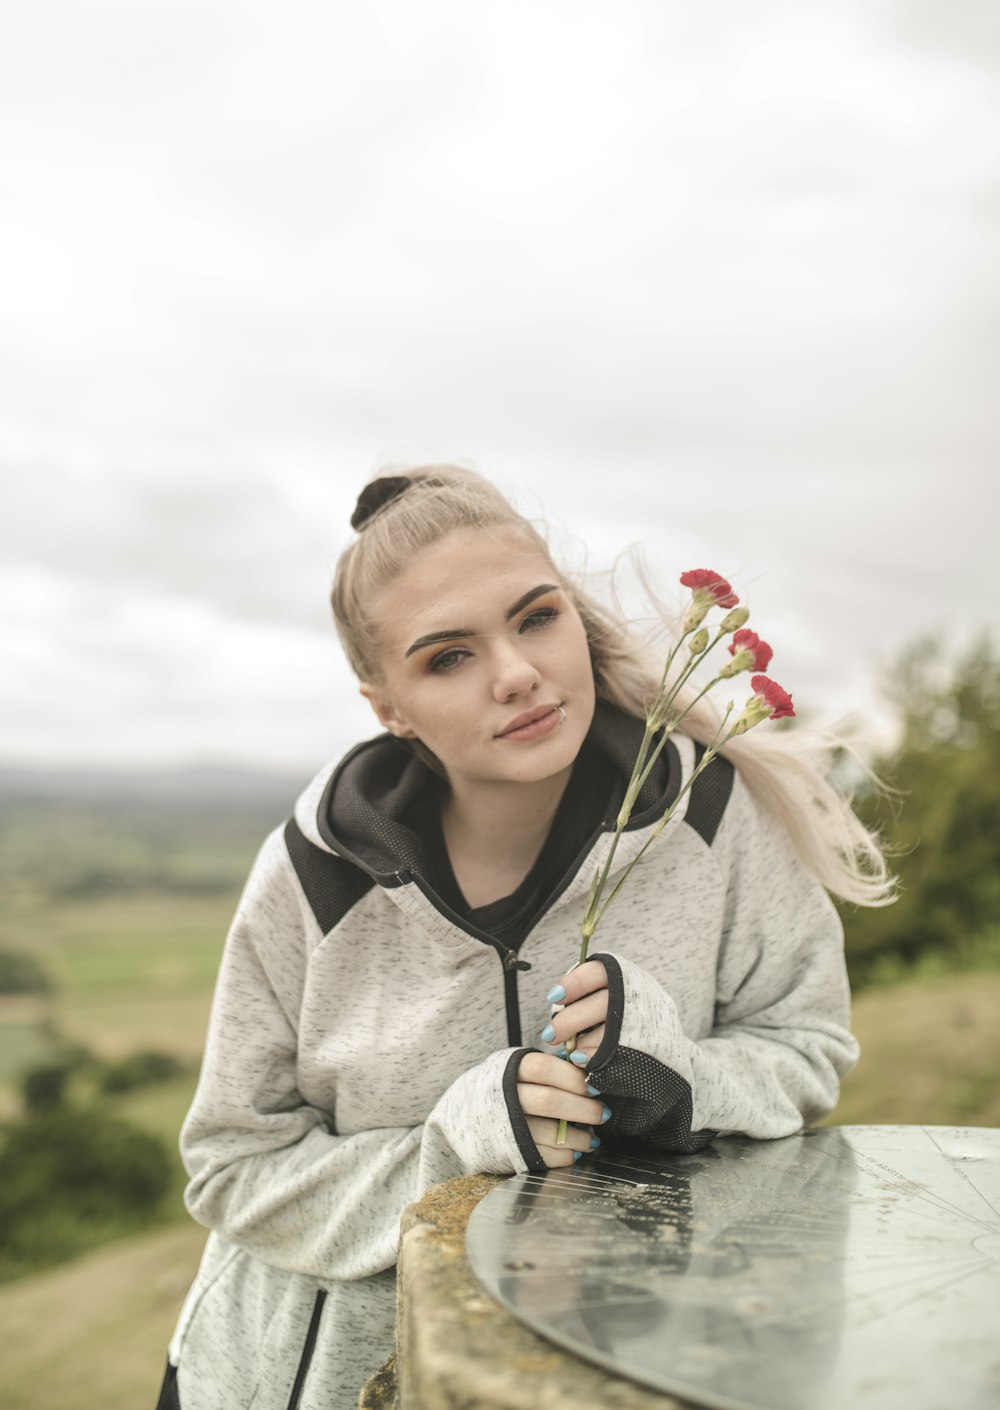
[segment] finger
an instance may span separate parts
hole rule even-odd
[[[546,1168],[552,1169],[574,1165],[580,1159],[582,1152],[575,1151],[567,1146],[556,1147],[536,1143],[536,1148]]]
[[[576,1125],[568,1125],[566,1133],[566,1141],[562,1144],[557,1144],[558,1130],[558,1122],[540,1117],[530,1117],[527,1122],[533,1140],[540,1153],[547,1149],[562,1156],[568,1154],[571,1160],[574,1150],[583,1153],[594,1149],[594,1134]]]
[[[528,1118],[546,1119],[555,1126],[562,1120],[597,1126],[603,1124],[606,1110],[610,1113],[602,1098],[574,1095],[553,1087],[517,1082],[517,1096],[522,1110]]]
[[[573,1051],[569,1056],[570,1063],[583,1069],[595,1056],[603,1042],[606,1030],[604,1024],[582,1035],[577,1039]],[[584,1078],[589,1080],[584,1071]]]
[[[542,1042],[563,1043],[571,1036],[582,1033],[604,1023],[608,1013],[608,992],[606,988],[566,1005],[560,1012],[553,1014],[547,1026],[540,1035]]]
[[[562,987],[565,997],[552,1002],[572,1003],[592,992],[607,987],[607,975],[604,965],[599,961],[588,961],[561,976],[556,987]]]
[[[546,1146],[559,1151],[589,1151],[593,1144],[593,1134],[579,1126],[571,1124],[567,1127],[565,1143],[557,1145],[558,1122],[544,1117],[529,1117],[527,1123],[536,1146]]]
[[[573,1065],[555,1055],[537,1052],[529,1052],[522,1058],[518,1070],[518,1083],[532,1083],[549,1086],[579,1095],[585,1094],[586,1086],[586,1077]]]

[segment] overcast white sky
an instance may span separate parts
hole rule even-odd
[[[667,589],[683,568],[708,565],[730,576],[776,651],[773,673],[817,719],[874,718],[879,670],[920,629],[939,626],[955,641],[996,622],[1000,334],[1000,16],[995,0],[724,0],[696,5],[660,0],[507,0],[499,6],[445,0],[255,4],[242,0],[6,0],[0,20],[0,622],[2,643],[0,762],[58,766],[219,760],[307,772],[376,728],[338,652],[325,597],[359,486],[384,463],[460,457],[492,476],[599,568],[635,539]]]

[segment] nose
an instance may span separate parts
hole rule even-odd
[[[493,658],[493,695],[498,702],[504,702],[522,695],[526,695],[541,683],[541,674],[516,642],[508,640],[496,643]]]

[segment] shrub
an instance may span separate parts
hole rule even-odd
[[[64,1104],[70,1079],[76,1073],[92,1066],[96,1061],[92,1053],[82,1044],[62,1044],[61,1055],[55,1060],[31,1069],[23,1076],[21,1083],[24,1106],[28,1112],[49,1111]]]
[[[62,1260],[118,1232],[140,1227],[154,1214],[170,1183],[170,1164],[163,1142],[132,1124],[91,1109],[65,1107],[43,1115],[35,1114],[10,1128],[0,1156],[0,1274],[11,1275]]]
[[[47,1111],[62,1105],[65,1099],[66,1089],[71,1073],[71,1067],[65,1063],[35,1067],[25,1074],[22,1081],[22,1095],[25,1108],[30,1112]]]
[[[100,1086],[105,1094],[119,1094],[144,1086],[170,1080],[183,1072],[183,1064],[173,1055],[151,1050],[135,1052],[116,1062],[107,1064],[102,1075]]]
[[[35,957],[20,951],[7,948],[0,948],[0,994],[49,993],[52,989],[52,981],[44,967]]]

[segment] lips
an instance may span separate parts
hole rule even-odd
[[[500,738],[507,734],[524,727],[542,718],[555,711],[559,706],[555,703],[537,707],[533,710],[524,713],[518,716],[501,732],[496,737]]]

